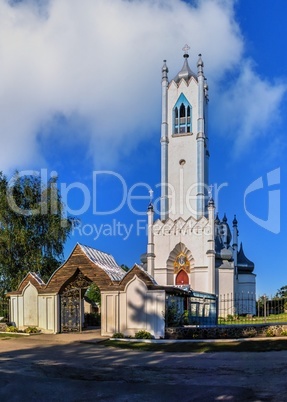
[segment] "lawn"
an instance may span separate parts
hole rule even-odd
[[[250,317],[242,316],[234,316],[230,315],[226,317],[228,318],[219,317],[218,322],[221,325],[228,325],[249,324],[263,324],[268,323],[266,324],[277,323],[287,323],[287,313],[282,313],[280,314],[271,314],[266,317],[261,317],[253,316],[249,318]]]
[[[174,353],[179,352],[203,353],[224,352],[257,352],[278,351],[287,350],[287,340],[278,339],[262,340],[256,339],[256,340],[224,342],[226,341],[216,342],[183,342],[163,343],[159,343],[129,342],[117,340],[108,340],[100,344],[106,347],[113,347],[123,349],[154,352],[156,351],[163,352],[172,352]]]
[[[15,333],[4,332],[6,333],[0,333],[0,340],[4,340],[12,338],[19,337],[22,335]]]

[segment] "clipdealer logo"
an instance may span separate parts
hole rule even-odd
[[[146,208],[142,206],[142,210],[137,209],[137,201],[145,201],[145,207],[150,201],[151,186],[143,182],[137,182],[129,188],[123,177],[115,171],[94,171],[90,188],[85,184],[77,181],[68,184],[63,182],[59,183],[55,181],[51,186],[50,202],[48,211],[46,199],[47,194],[43,191],[40,202],[30,210],[17,205],[14,195],[14,188],[18,180],[27,176],[40,178],[42,188],[47,187],[49,180],[58,174],[54,171],[49,174],[47,168],[39,171],[29,170],[18,172],[9,181],[7,195],[8,204],[13,211],[21,215],[52,214],[58,213],[58,194],[60,193],[61,199],[65,207],[63,219],[70,215],[77,217],[83,215],[91,208],[93,215],[104,216],[117,214],[125,205],[136,216],[146,216]],[[246,189],[243,195],[243,205],[246,215],[255,223],[261,227],[275,234],[280,233],[280,167],[254,180]],[[78,225],[84,235],[89,236],[93,235],[96,240],[101,235],[117,235],[127,239],[134,230],[138,234],[142,232],[143,221],[147,225],[146,220],[139,219],[133,224],[128,225],[114,219],[111,223],[104,222],[99,225],[89,224],[85,226]],[[179,188],[180,194],[176,194],[175,189],[167,183],[169,196],[169,212],[175,215],[180,213],[182,209],[181,202],[184,202],[191,215],[197,212],[193,210],[194,201],[198,184],[194,183],[186,192],[185,197],[182,197],[183,188]],[[119,187],[117,205],[111,209],[100,210],[98,201],[104,194],[100,191],[101,185],[106,180],[118,180]],[[250,211],[247,206],[249,197],[262,190],[268,195],[262,202],[262,194],[258,194],[258,198],[268,211],[267,219],[263,219]],[[219,195],[224,187],[228,187],[228,182],[211,186],[204,191],[206,200],[212,195],[218,211],[219,205]],[[73,209],[70,202],[71,193],[76,190],[80,192],[83,201],[78,209]],[[153,202],[155,214],[159,214],[161,197],[157,197]],[[160,189],[163,185],[159,183],[154,187]],[[76,226],[72,229],[76,230]]]

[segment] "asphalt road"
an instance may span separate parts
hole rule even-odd
[[[287,352],[245,353],[206,353],[208,354],[147,352],[128,351],[105,347],[100,343],[92,343],[92,336],[85,338],[40,335],[6,340],[0,339],[0,401],[35,401],[39,402],[54,401],[144,401],[205,401],[254,401],[287,402]]]

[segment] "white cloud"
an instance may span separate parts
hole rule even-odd
[[[255,74],[250,60],[245,60],[240,67],[239,74],[234,82],[225,89],[225,92],[220,94],[214,111],[221,123],[222,134],[233,139],[235,154],[237,156],[251,148],[259,137],[262,138],[269,133],[277,122],[280,116],[280,105],[287,88],[284,83],[273,84]]]
[[[89,142],[97,167],[108,160],[116,162],[123,151],[126,155],[137,145],[142,138],[160,129],[160,87],[162,59],[167,58],[171,79],[181,67],[181,48],[187,42],[191,48],[190,66],[195,69],[198,52],[203,53],[206,74],[210,82],[214,83],[221,79],[225,72],[239,65],[242,60],[243,42],[239,28],[234,18],[233,1],[209,0],[198,1],[196,8],[181,0],[137,0],[133,1],[115,0],[46,0],[44,8],[38,8],[36,0],[23,1],[13,6],[4,0],[0,0],[0,132],[2,145],[0,149],[1,170],[24,166],[28,168],[30,163],[43,163],[45,153],[37,139],[46,124],[45,136],[54,115],[62,114],[72,121],[75,114],[85,121],[85,138]],[[266,119],[280,100],[282,87],[266,83],[256,76],[250,67],[245,66],[231,95],[236,99],[235,91],[240,91],[243,98],[250,92],[248,72],[256,83],[255,94],[267,92],[272,95],[265,106]],[[258,113],[258,109],[253,110],[250,104],[248,117],[242,141],[247,138]],[[230,115],[234,115],[234,109],[229,105]],[[79,129],[79,138],[84,134]]]

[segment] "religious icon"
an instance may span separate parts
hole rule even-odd
[[[186,257],[185,256],[181,254],[182,255],[178,256],[177,261],[180,266],[181,266],[185,265],[186,261]]]

